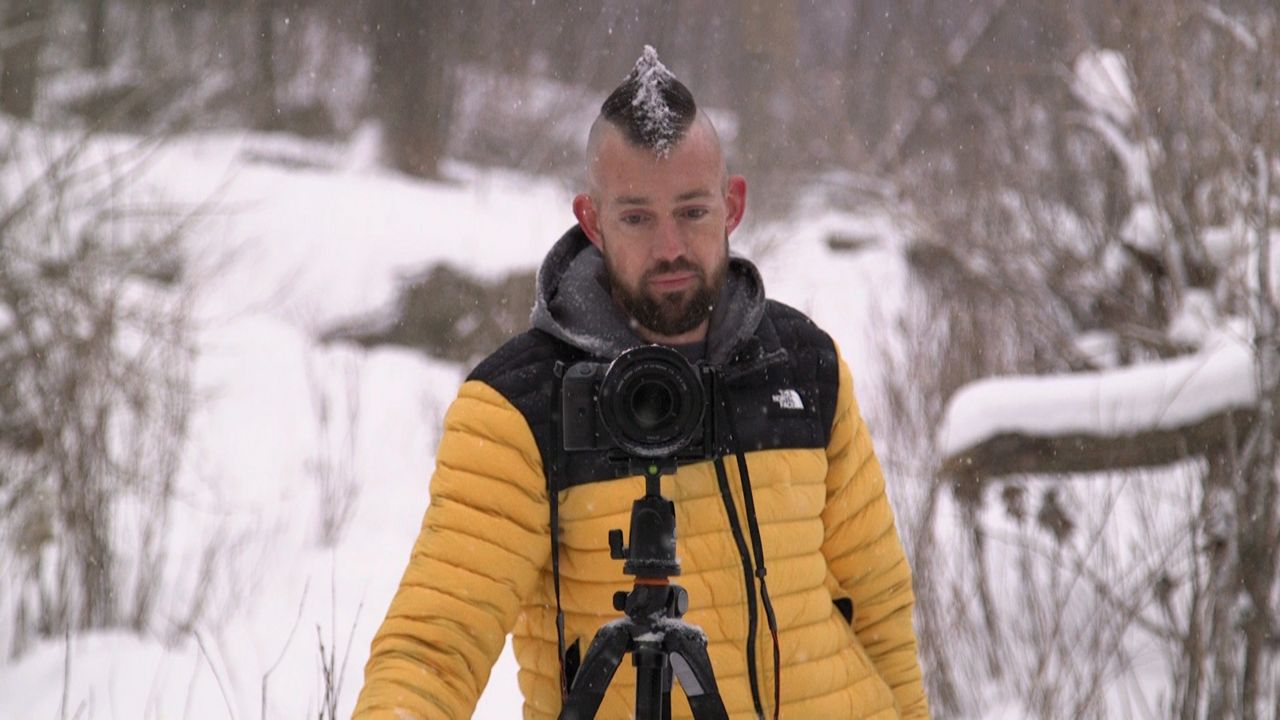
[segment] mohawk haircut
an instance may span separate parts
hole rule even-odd
[[[643,53],[621,85],[614,89],[601,106],[601,117],[622,131],[629,142],[639,147],[649,148],[662,157],[683,137],[697,116],[697,106],[691,91],[673,75],[658,59],[656,49],[646,45]]]

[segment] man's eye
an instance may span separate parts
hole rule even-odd
[[[692,219],[700,219],[709,214],[709,210],[705,208],[690,208],[685,211],[685,217]]]
[[[643,224],[646,218],[641,214],[631,214],[622,216],[621,220],[623,224],[630,225],[638,225]]]

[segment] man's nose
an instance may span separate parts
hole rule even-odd
[[[674,260],[684,255],[686,249],[684,239],[675,221],[669,219],[658,222],[654,253],[656,259],[664,261]]]

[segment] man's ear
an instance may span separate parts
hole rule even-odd
[[[584,192],[575,196],[572,205],[574,214],[583,230],[593,245],[602,250],[602,234],[599,228],[599,218],[597,210],[591,197]]]
[[[726,200],[727,213],[726,220],[726,235],[733,232],[741,222],[745,212],[747,193],[746,179],[740,175],[733,175],[728,178]]]

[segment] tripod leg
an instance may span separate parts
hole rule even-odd
[[[667,680],[670,676],[670,668],[666,656],[661,647],[649,642],[638,642],[633,649],[633,659],[636,670],[636,720],[659,720],[669,717],[669,711],[663,716],[664,699],[670,698],[666,692],[669,687]]]
[[[673,670],[669,661],[664,668],[663,674],[662,695],[662,720],[672,720],[671,699],[671,693],[673,682]]]
[[[603,625],[596,634],[576,675],[568,696],[559,716],[560,720],[590,720],[595,717],[609,684],[630,644],[630,621],[626,618]]]
[[[728,715],[719,694],[706,647],[706,638],[700,630],[689,626],[669,629],[665,635],[664,649],[668,651],[672,670],[685,693],[694,717],[699,720],[728,720]]]

